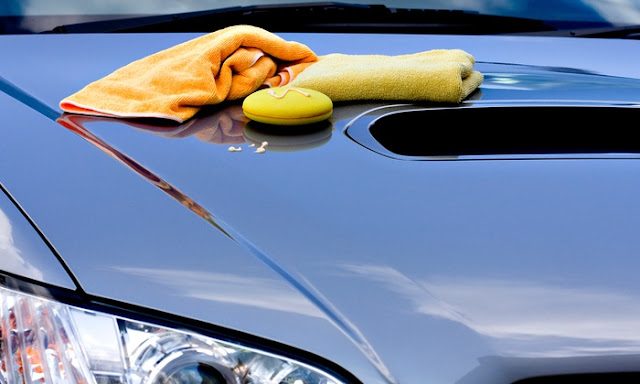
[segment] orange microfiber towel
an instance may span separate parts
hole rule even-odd
[[[311,49],[300,43],[287,41],[263,29],[250,26],[233,26],[200,37],[136,61],[87,86],[78,92],[61,101],[60,106],[65,112],[123,118],[162,118],[182,122],[190,118],[203,106],[217,104],[227,100],[240,99],[250,94],[264,84],[271,86],[285,85],[307,66],[317,61],[317,57]]]

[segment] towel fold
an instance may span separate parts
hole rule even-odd
[[[289,84],[322,92],[335,101],[364,100],[399,100],[459,103],[478,87],[484,79],[480,73],[473,70],[474,57],[461,50],[435,50],[400,56],[330,54],[319,59],[310,48],[300,43],[287,41],[260,28],[249,26],[233,26],[186,42],[134,62],[89,85],[61,101],[60,106],[64,112],[109,117],[134,118],[144,117],[169,119],[181,123],[195,115],[202,107],[245,97],[264,85],[272,87]]]
[[[395,56],[371,55],[354,55],[332,54],[321,57],[319,61],[310,65],[290,85],[317,90],[327,95],[335,102],[357,100],[399,100],[459,103],[478,87],[482,83],[483,77],[481,73],[473,70],[474,57],[462,50],[454,49],[450,50],[432,50],[414,54]]]
[[[306,46],[296,42],[290,42],[260,28],[249,26],[234,26],[214,32],[170,48],[134,62],[87,86],[78,92],[61,101],[60,108],[66,112],[102,116],[131,118],[144,117],[169,119],[180,122],[190,119],[202,106],[217,104],[223,101],[241,99],[265,84],[273,86],[286,84],[307,66],[316,61],[318,57]]]

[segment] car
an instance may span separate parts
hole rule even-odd
[[[287,384],[402,383],[466,384],[633,383],[640,382],[640,235],[640,148],[634,130],[640,111],[639,1],[482,1],[276,4],[207,2],[119,1],[14,1],[0,5],[0,115],[5,116],[0,130],[0,383],[283,383]],[[248,121],[238,102],[209,107],[183,124],[63,114],[57,107],[59,100],[129,62],[216,29],[239,23],[258,25],[305,44],[321,55],[332,53],[397,55],[439,48],[461,48],[474,55],[485,82],[461,104],[366,101],[335,104],[331,121],[306,127],[270,127]]]

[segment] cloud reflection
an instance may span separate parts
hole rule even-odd
[[[175,290],[177,295],[209,301],[219,302],[292,313],[313,317],[324,318],[323,314],[304,297],[291,289],[286,283],[275,279],[263,278],[226,273],[217,273],[187,270],[181,270],[150,268],[114,267],[114,269],[136,277],[140,277],[157,284],[169,287]]]
[[[39,270],[27,262],[22,255],[21,251],[15,243],[12,225],[7,215],[0,208],[0,269],[21,275],[27,276],[37,280],[43,280],[43,273]]]
[[[566,356],[640,352],[640,298],[626,293],[603,289],[569,287],[529,281],[491,279],[437,278],[414,280],[392,267],[376,265],[343,265],[344,269],[358,276],[382,285],[387,289],[409,300],[417,313],[448,319],[462,324],[478,333],[489,337],[499,344],[501,352],[529,356]]]
[[[637,0],[583,0],[585,4],[593,8],[604,19],[616,23],[626,24],[627,23],[632,24],[637,23],[640,18],[640,5]]]

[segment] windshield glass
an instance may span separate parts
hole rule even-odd
[[[242,6],[281,5],[288,3],[318,3],[318,0],[293,0],[289,2],[273,0],[102,0],[3,0],[0,3],[0,16],[5,24],[4,28],[7,33],[8,23],[13,23],[14,28],[34,32],[47,30],[57,25],[98,20],[110,18],[181,13]],[[358,1],[346,0],[339,3],[358,4],[381,4],[391,8],[432,9],[461,10],[487,15],[508,16],[566,23],[579,23],[584,26],[591,22],[595,26],[620,26],[640,24],[640,0],[385,0],[368,0]]]

